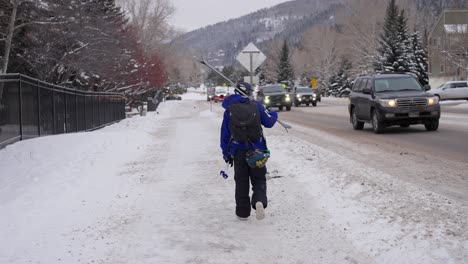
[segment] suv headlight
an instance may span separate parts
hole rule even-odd
[[[397,107],[397,103],[395,99],[379,99],[379,102],[382,106],[387,107]]]
[[[270,102],[269,96],[265,96],[264,102],[265,104],[269,104]]]
[[[439,97],[435,96],[436,97],[431,97],[427,98],[427,103],[429,106],[436,105],[439,103]]]
[[[297,94],[297,98],[300,98],[302,96],[299,94]]]
[[[285,101],[288,102],[292,99],[290,97],[287,93],[285,96]]]

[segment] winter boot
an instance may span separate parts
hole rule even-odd
[[[248,219],[248,217],[243,217],[237,216],[238,220],[243,221],[247,221]]]
[[[256,210],[256,219],[259,220],[263,220],[265,217],[265,210],[262,202],[256,202],[255,206]]]

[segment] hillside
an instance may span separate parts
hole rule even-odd
[[[273,7],[257,11],[248,15],[222,22],[187,33],[174,40],[176,44],[194,51],[207,57],[209,61],[217,65],[231,65],[235,60],[236,54],[251,41],[258,45],[265,53],[273,40],[286,38],[294,47],[300,43],[303,35],[306,31],[317,25],[328,24],[333,25],[335,21],[335,15],[341,7],[345,7],[361,0],[296,0],[283,3]],[[407,0],[407,2],[414,6],[421,17],[425,17],[429,24],[446,8],[459,8],[468,7],[467,0]],[[383,0],[368,0],[372,1],[381,1],[384,7],[387,1]]]
[[[213,25],[184,34],[176,40],[177,43],[207,56],[209,60],[217,64],[222,65],[232,64],[239,51],[250,42],[254,42],[260,47],[267,48],[270,41],[276,38],[286,38],[293,44],[298,44],[303,33],[313,25],[327,23],[333,23],[334,13],[337,8],[337,4],[341,0],[332,0],[328,1],[318,0],[297,0],[280,4],[271,8],[263,9],[248,15]]]

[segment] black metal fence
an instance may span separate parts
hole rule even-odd
[[[47,135],[78,132],[97,129],[125,118],[125,99],[123,95],[113,93],[87,92],[54,85],[19,74],[5,74],[0,76],[0,148],[15,141]]]

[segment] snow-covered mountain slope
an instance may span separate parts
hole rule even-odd
[[[253,42],[264,48],[268,47],[269,42],[276,38],[287,38],[290,43],[295,44],[299,43],[302,35],[305,31],[314,25],[328,23],[334,23],[334,14],[342,0],[332,0],[328,1],[318,0],[298,0],[287,2],[267,9],[263,9],[248,15],[213,25],[187,33],[178,38],[175,42],[189,48],[208,56],[209,60],[217,64],[231,64],[240,50],[250,42]]]
[[[204,55],[213,63],[219,65],[231,65],[242,48],[250,42],[254,42],[266,53],[272,40],[286,38],[290,44],[295,45],[299,44],[304,33],[316,25],[335,24],[335,15],[341,9],[345,10],[356,2],[369,1],[380,1],[383,9],[387,6],[388,0],[296,0],[286,2],[267,9],[263,9],[245,16],[212,25],[184,34],[175,40],[174,43]],[[413,4],[416,10],[428,15],[432,20],[440,14],[443,9],[450,8],[468,8],[467,0],[409,0],[408,3]],[[210,16],[209,12],[199,15]]]

